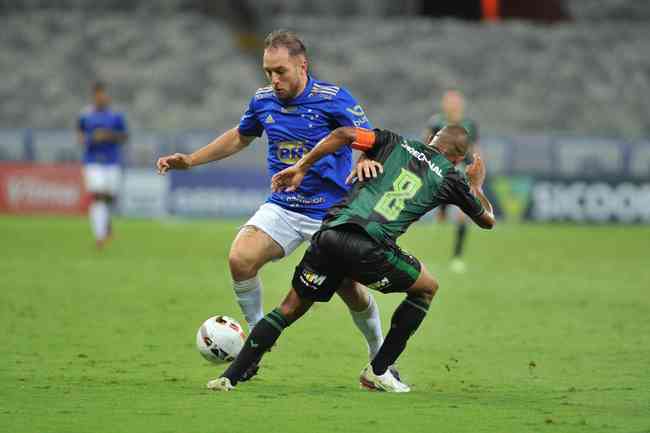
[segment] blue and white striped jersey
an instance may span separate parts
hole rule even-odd
[[[270,176],[295,163],[307,152],[334,129],[341,126],[373,128],[363,109],[346,89],[309,77],[308,82],[303,92],[295,98],[285,101],[277,98],[271,86],[258,89],[239,123],[239,131],[242,135],[259,137],[265,131],[268,139],[268,170]],[[345,145],[341,150],[318,161],[309,171],[297,191],[291,192],[272,193],[267,200],[289,210],[301,213],[312,218],[322,219],[329,208],[343,199],[349,188],[345,180],[351,168],[351,149]]]

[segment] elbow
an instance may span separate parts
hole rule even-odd
[[[223,135],[230,134],[231,140],[230,140],[234,145],[234,151],[238,151],[248,146],[255,138],[254,136],[249,136],[243,135],[239,130],[237,126]]]
[[[332,131],[332,135],[341,140],[348,143],[352,143],[355,140],[356,136],[355,128],[351,127],[339,127]]]

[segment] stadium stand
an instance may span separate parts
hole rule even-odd
[[[504,21],[497,25],[454,20],[435,20],[405,15],[381,18],[392,13],[388,2],[378,2],[374,9],[362,1],[331,2],[333,14],[316,17],[286,15],[287,1],[255,1],[257,14],[268,14],[264,27],[289,27],[305,34],[310,48],[314,74],[324,79],[331,79],[352,89],[377,125],[418,134],[441,92],[448,87],[461,87],[470,101],[471,115],[481,119],[482,130],[487,134],[555,133],[636,138],[650,136],[650,59],[646,54],[650,43],[649,8],[633,1],[574,0],[568,4],[576,20],[548,26],[519,21]],[[2,31],[0,69],[11,72],[0,79],[0,128],[71,128],[80,108],[87,102],[88,82],[98,76],[110,82],[116,107],[127,110],[132,130],[210,129],[217,132],[235,124],[256,87],[264,84],[258,57],[242,56],[228,20],[190,11],[196,2],[180,0],[156,2],[101,0],[89,4],[80,0],[26,0],[20,3],[0,1]],[[372,9],[365,17],[345,18],[346,10]],[[137,160],[146,161],[154,146],[136,149]],[[297,8],[319,7],[316,2],[303,2]],[[6,145],[2,155],[15,156]]]
[[[609,20],[615,20],[650,21],[650,9],[647,2],[631,0],[572,0],[568,2],[568,6],[571,13],[576,20],[594,20],[598,21]]]

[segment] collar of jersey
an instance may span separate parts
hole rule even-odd
[[[433,146],[420,142],[423,145],[422,148],[427,150],[428,153],[432,153],[441,154],[441,153],[438,149]]]
[[[284,101],[276,97],[279,103],[285,106],[295,104],[305,98],[311,91],[315,80],[308,74],[308,81],[306,85],[304,90],[299,95],[294,98]]]

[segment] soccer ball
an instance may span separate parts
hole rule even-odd
[[[204,358],[211,362],[218,364],[226,363],[232,361],[238,355],[244,344],[246,339],[246,335],[243,331],[241,325],[235,320],[227,316],[219,315],[207,319],[199,328],[196,335],[196,344],[199,351]]]

